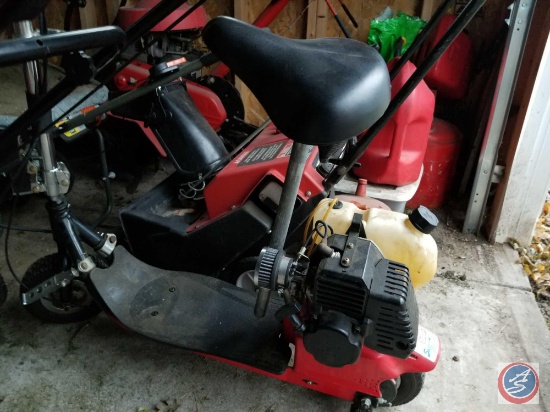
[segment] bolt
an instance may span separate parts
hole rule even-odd
[[[207,81],[208,84],[214,84],[215,82],[215,78],[213,77],[209,77]]]
[[[176,288],[174,287],[170,287],[172,288],[169,288],[170,293],[171,292],[175,292]]]
[[[65,279],[63,281],[62,279],[61,285],[62,287],[66,287],[69,283],[69,281]]]
[[[235,210],[236,209],[236,205],[232,205],[231,208],[231,210]]]
[[[304,194],[308,197],[311,196],[312,192],[311,194],[311,191],[308,191]]]
[[[158,315],[158,311],[154,311],[151,313],[151,317],[152,316],[154,317]]]
[[[39,193],[40,191],[40,187],[37,185],[36,185],[32,187],[32,192],[35,193]]]
[[[361,406],[364,408],[370,408],[372,404],[372,401],[368,398],[365,398],[361,399]]]
[[[342,260],[342,263],[345,265],[349,265],[350,263],[350,259],[348,257],[344,257]]]
[[[30,165],[32,166],[29,166],[28,171],[29,174],[36,174],[38,172],[38,168],[34,165]]]
[[[459,360],[459,357],[455,355],[455,356],[452,357],[452,360],[456,362],[460,361]]]
[[[109,243],[113,244],[116,243],[117,239],[118,238],[114,235],[112,235],[108,237],[108,239]]]
[[[65,179],[60,182],[61,185],[66,187],[69,186],[69,181]]]
[[[87,263],[83,262],[80,265],[81,269],[84,270],[88,269],[88,267]]]
[[[347,244],[347,248],[352,249],[354,248],[354,244],[350,242],[350,243]]]
[[[305,383],[309,385],[313,385],[313,381],[309,380],[306,380]]]

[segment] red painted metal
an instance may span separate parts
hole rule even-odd
[[[430,88],[437,90],[438,94],[449,99],[462,99],[466,94],[469,87],[474,61],[474,48],[472,40],[466,33],[462,32],[449,47],[426,76],[424,80],[428,84]],[[433,48],[457,18],[455,16],[449,15],[443,18],[434,32],[424,44],[421,50],[417,61],[421,61]]]
[[[142,0],[134,6],[124,6],[119,9],[117,17],[119,26],[125,30],[136,22],[161,1],[159,0]],[[188,30],[193,29],[200,29],[207,23],[208,19],[205,9],[202,6],[198,8],[186,18],[175,26],[172,31]],[[183,4],[153,28],[151,32],[160,32],[165,30],[193,6],[187,4]]]
[[[130,91],[144,84],[148,80],[149,74],[150,65],[136,60],[127,66],[122,69],[119,73],[115,75],[114,82],[118,90],[123,91]]]
[[[216,176],[207,186],[204,192],[208,215],[208,220],[201,222],[199,226],[204,226],[208,221],[219,217],[242,205],[261,181],[270,176],[283,183],[293,142],[278,131],[274,125],[270,124],[262,133],[221,171]],[[317,148],[313,148],[306,164],[299,190],[298,196],[305,201],[323,191],[322,178],[315,169],[314,164],[317,160]]]
[[[219,130],[222,125],[227,119],[227,113],[223,104],[219,97],[211,90],[206,87],[187,80],[186,84],[188,93],[200,112],[214,130]]]
[[[262,28],[269,26],[272,22],[286,6],[290,0],[272,0],[261,13],[252,24],[257,27]],[[212,74],[219,77],[224,77],[229,74],[230,70],[225,64],[221,63],[213,70]]]
[[[435,97],[423,80],[416,88],[375,138],[365,151],[359,160],[361,166],[353,169],[354,173],[359,177],[367,179],[370,183],[402,186],[416,181],[419,177],[427,143],[435,106]],[[413,63],[407,62],[392,83],[392,100],[416,69]],[[388,64],[390,71],[395,63],[395,59]]]
[[[462,140],[462,136],[457,127],[445,121],[435,118],[434,119],[423,164],[424,164],[423,175],[418,190],[411,200],[407,203],[407,207],[414,208],[423,205],[429,208],[437,208],[443,205],[450,191],[452,185]]]
[[[310,353],[305,350],[301,336],[295,335],[291,343],[295,344],[294,365],[290,367],[281,375],[276,375],[245,365],[222,358],[205,355],[223,362],[260,374],[317,391],[332,396],[353,402],[356,393],[367,394],[374,397],[381,397],[380,384],[385,381],[395,379],[405,373],[415,373],[428,372],[434,369],[439,360],[440,352],[438,354],[436,360],[432,362],[421,354],[414,352],[408,359],[401,359],[382,354],[363,346],[360,359],[354,364],[338,368],[330,367],[317,362]]]

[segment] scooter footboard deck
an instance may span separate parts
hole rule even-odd
[[[283,345],[280,339],[283,325],[273,317],[280,303],[276,301],[270,305],[267,315],[261,319],[254,317],[255,294],[215,278],[192,273],[163,270],[147,265],[131,255],[125,248],[119,246],[114,250],[114,263],[107,269],[96,268],[91,272],[90,279],[109,311],[124,325],[131,330],[156,340],[187,349],[224,358],[277,374],[285,373],[291,354],[288,345]]]

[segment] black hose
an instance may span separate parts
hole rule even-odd
[[[98,138],[100,149],[100,157],[101,163],[106,196],[107,202],[105,208],[100,216],[95,223],[92,224],[92,228],[96,228],[104,222],[108,217],[111,213],[113,209],[113,198],[110,183],[109,173],[108,168],[106,154],[105,144],[103,135],[100,130],[96,128],[95,132]]]

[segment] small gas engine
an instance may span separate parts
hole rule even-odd
[[[317,361],[329,366],[338,367],[355,363],[359,358],[363,345],[382,353],[404,359],[408,357],[415,348],[418,329],[418,309],[407,266],[385,259],[380,251],[374,243],[359,236],[359,228],[363,228],[359,219],[355,219],[348,235],[333,235],[328,240],[328,246],[334,250],[334,257],[327,257],[321,260],[313,284],[313,289],[310,321],[304,333],[304,343],[306,350],[312,354]]]
[[[340,367],[353,364],[359,360],[363,345],[380,353],[403,359],[407,359],[415,348],[418,334],[418,309],[412,284],[407,266],[384,258],[383,254],[373,242],[367,239],[364,233],[361,214],[355,214],[347,235],[337,234],[328,237],[324,235],[323,240],[311,254],[311,260],[304,254],[306,243],[296,260],[285,256],[283,252],[270,248],[263,248],[256,268],[255,284],[262,289],[282,291],[285,303],[274,315],[279,319],[288,318],[298,333],[302,335],[305,348],[318,362],[333,367]],[[329,230],[329,226],[319,221],[325,228],[325,235]]]

